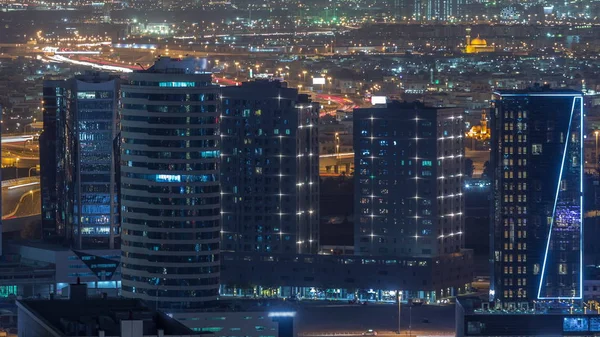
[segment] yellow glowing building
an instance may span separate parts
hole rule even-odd
[[[487,121],[485,109],[482,113],[482,117],[480,123],[480,125],[474,125],[469,131],[466,136],[469,138],[481,141],[489,140],[490,138],[490,130],[487,125]]]
[[[479,35],[475,38],[471,40],[471,28],[467,28],[466,42],[466,46],[464,52],[468,54],[486,53],[495,52],[495,46],[488,46],[486,40],[479,37]]]

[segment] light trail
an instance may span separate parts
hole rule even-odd
[[[18,185],[8,187],[9,191],[10,190],[18,188],[30,186],[35,185],[41,184],[38,182],[31,182],[33,183],[29,183]]]
[[[108,65],[102,65],[90,62],[81,61],[73,60],[63,56],[57,55],[52,56],[48,56],[48,58],[54,61],[58,62],[62,62],[91,67],[111,71],[115,71],[119,72],[130,73],[134,71],[128,68]]]
[[[81,55],[98,55],[101,53],[98,51],[58,51],[53,53],[56,55],[72,55],[70,54],[76,55],[74,54]]]
[[[33,140],[33,136],[8,136],[6,137],[2,137],[1,143],[5,144],[6,143],[19,143],[28,141]]]
[[[318,157],[322,158],[339,157],[353,157],[354,155],[354,153],[352,152],[348,153],[344,153],[334,154],[327,154],[321,155]]]

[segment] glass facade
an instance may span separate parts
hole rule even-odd
[[[318,248],[319,190],[318,161],[318,105],[309,101],[307,95],[298,95],[297,89],[282,87],[280,82],[257,81],[243,84],[239,87],[223,88],[221,125],[222,145],[221,181],[223,206],[222,219],[223,223],[222,240],[224,250],[242,252],[293,253],[316,253]]]
[[[582,213],[583,100],[582,93],[574,91],[552,90],[542,87],[536,87],[529,91],[503,91],[496,93],[492,106],[492,163],[494,170],[494,194],[492,210],[492,248],[493,272],[491,294],[492,299],[507,304],[542,299],[582,299]]]
[[[105,237],[111,235],[111,224],[119,223],[118,192],[115,170],[116,164],[114,143],[117,131],[116,122],[116,113],[118,90],[102,90],[102,88],[94,88],[83,81],[77,81],[75,104],[76,104],[75,121],[75,132],[77,136],[76,156],[79,159],[75,161],[79,184],[75,187],[74,212],[72,219],[73,224],[81,231],[81,236],[93,241],[93,237]],[[113,230],[114,234],[118,234],[118,227]]]
[[[464,218],[463,214],[464,202],[462,188],[464,159],[462,110],[426,107],[421,104],[393,102],[386,107],[354,110],[355,176],[355,250],[360,255],[432,256],[459,252],[463,247]]]
[[[219,87],[211,85],[210,75],[196,74],[187,71],[188,60],[178,61],[162,57],[151,69],[131,74],[128,85],[123,85],[122,108],[121,180],[122,202],[122,296],[157,302],[158,307],[176,309],[200,307],[217,298],[219,285],[220,190],[219,185],[219,109],[217,97]]]
[[[65,240],[77,248],[118,248],[118,240],[120,218],[119,214],[117,154],[116,148],[118,136],[117,111],[120,78],[101,73],[87,73],[64,81],[45,81],[44,86],[44,131],[40,137],[40,152],[42,203],[42,226],[43,238],[47,240]]]

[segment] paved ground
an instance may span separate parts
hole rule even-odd
[[[379,335],[394,335],[398,328],[398,309],[396,305],[390,304],[351,305],[347,304],[318,304],[302,303],[297,306],[297,322],[298,332],[303,335],[318,336],[336,333],[340,334],[359,335],[369,329],[377,331]],[[437,306],[427,305],[412,308],[412,315],[409,305],[403,305],[401,327],[404,335],[409,335],[409,324],[412,328],[410,335],[416,336],[435,335],[454,335],[455,318],[454,305]],[[423,319],[428,319],[430,323],[424,323]]]

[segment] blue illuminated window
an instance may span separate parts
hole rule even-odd
[[[159,87],[195,87],[195,82],[159,82]]]
[[[422,161],[422,166],[432,166],[432,161],[430,161],[424,160],[426,161]]]
[[[181,182],[181,176],[179,175],[172,175],[164,174],[160,174],[156,176],[156,182]]]

